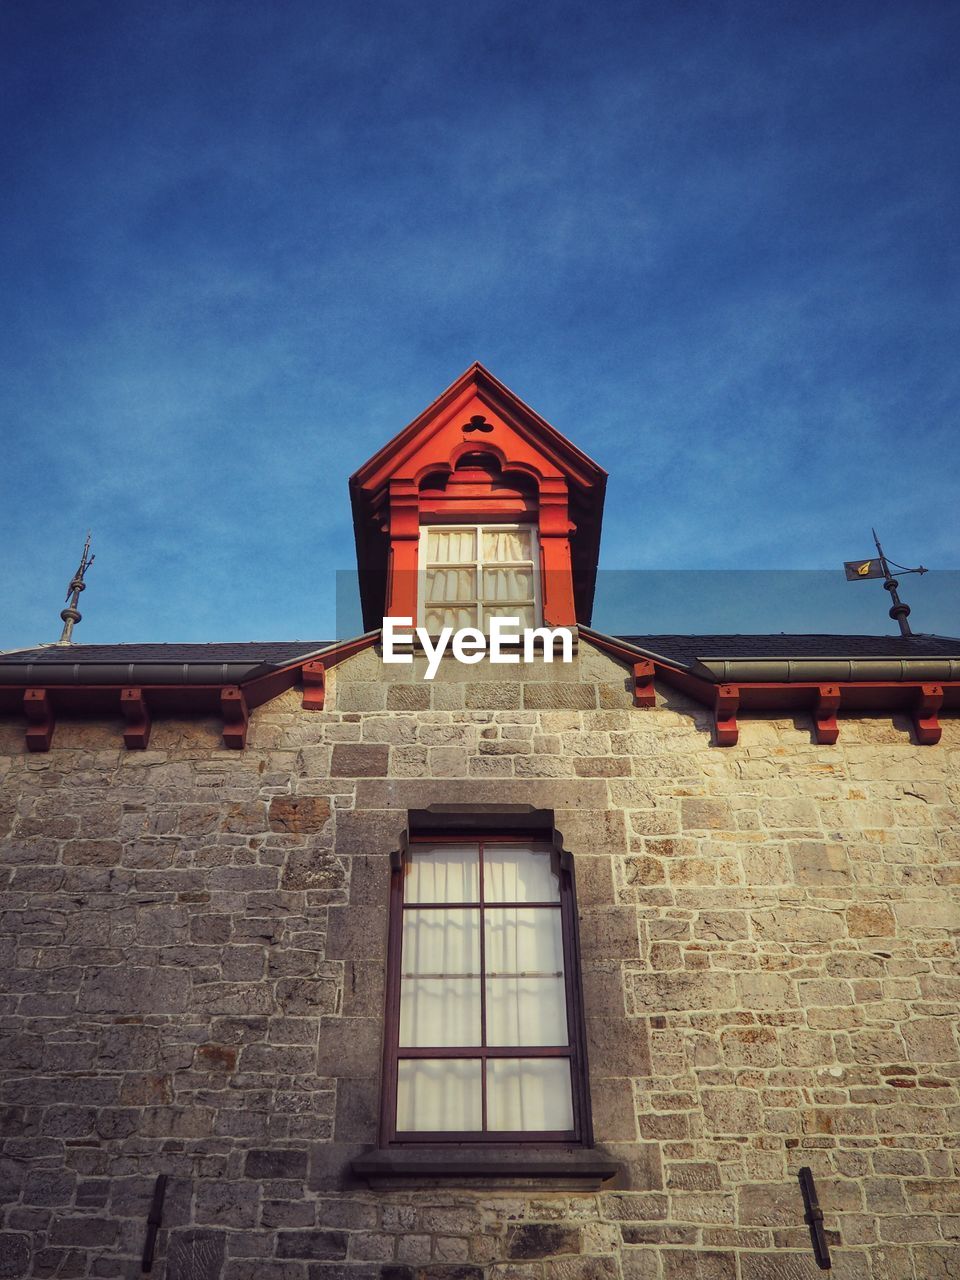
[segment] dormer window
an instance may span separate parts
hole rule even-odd
[[[473,364],[438,400],[351,476],[364,628],[377,630],[385,618],[411,618],[434,635],[444,627],[487,629],[492,616],[518,617],[521,627],[589,625],[596,577],[605,472],[478,364]]]
[[[494,616],[518,618],[520,628],[542,625],[538,537],[532,525],[507,524],[428,525],[421,528],[419,548],[420,586],[418,592],[418,625],[425,626],[431,635],[438,635],[442,628],[476,627],[487,632],[489,619]]]

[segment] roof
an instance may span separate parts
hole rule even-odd
[[[706,660],[784,659],[813,660],[960,658],[960,639],[921,634],[909,637],[889,636],[778,633],[741,635],[635,634],[612,637],[673,664],[688,668]],[[54,645],[0,652],[0,683],[3,667],[112,667],[147,664],[151,667],[223,664],[247,667],[247,674],[259,669],[275,669],[316,655],[336,642],[327,640],[305,641],[254,641],[175,644]],[[240,671],[232,670],[232,678],[242,678]]]
[[[0,653],[0,664],[109,663],[248,663],[254,666],[264,665],[278,666],[332,645],[330,640],[309,641],[265,642],[261,641],[167,644],[144,644],[86,645],[78,644],[62,645],[52,644]]]
[[[647,635],[622,635],[616,638],[670,661],[689,667],[698,660],[714,658],[739,659],[755,658],[839,659],[960,657],[960,639],[922,634],[907,637],[890,635],[886,636],[776,633],[772,634],[715,634],[693,635],[669,634]]]

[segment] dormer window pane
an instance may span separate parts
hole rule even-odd
[[[517,525],[431,526],[422,528],[420,543],[419,622],[434,636],[444,627],[460,628],[471,626],[486,630],[490,616],[518,617],[520,627],[535,627],[542,622],[539,582],[539,553],[535,528]]]
[[[428,564],[460,564],[476,562],[476,531],[472,529],[455,529],[433,528],[428,531]]]

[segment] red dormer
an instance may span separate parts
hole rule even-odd
[[[606,473],[476,362],[418,417],[350,477],[364,624],[367,631],[380,627],[383,616],[408,616],[433,631],[440,625],[482,626],[492,612],[522,617],[522,625],[570,626],[590,622],[596,577]]]

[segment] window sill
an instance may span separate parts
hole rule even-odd
[[[541,1146],[530,1150],[460,1146],[419,1148],[383,1148],[371,1150],[352,1161],[352,1172],[374,1188],[393,1189],[414,1185],[431,1186],[506,1187],[513,1188],[533,1186],[539,1189],[595,1191],[620,1171],[619,1164],[599,1151],[565,1146],[554,1150]]]

